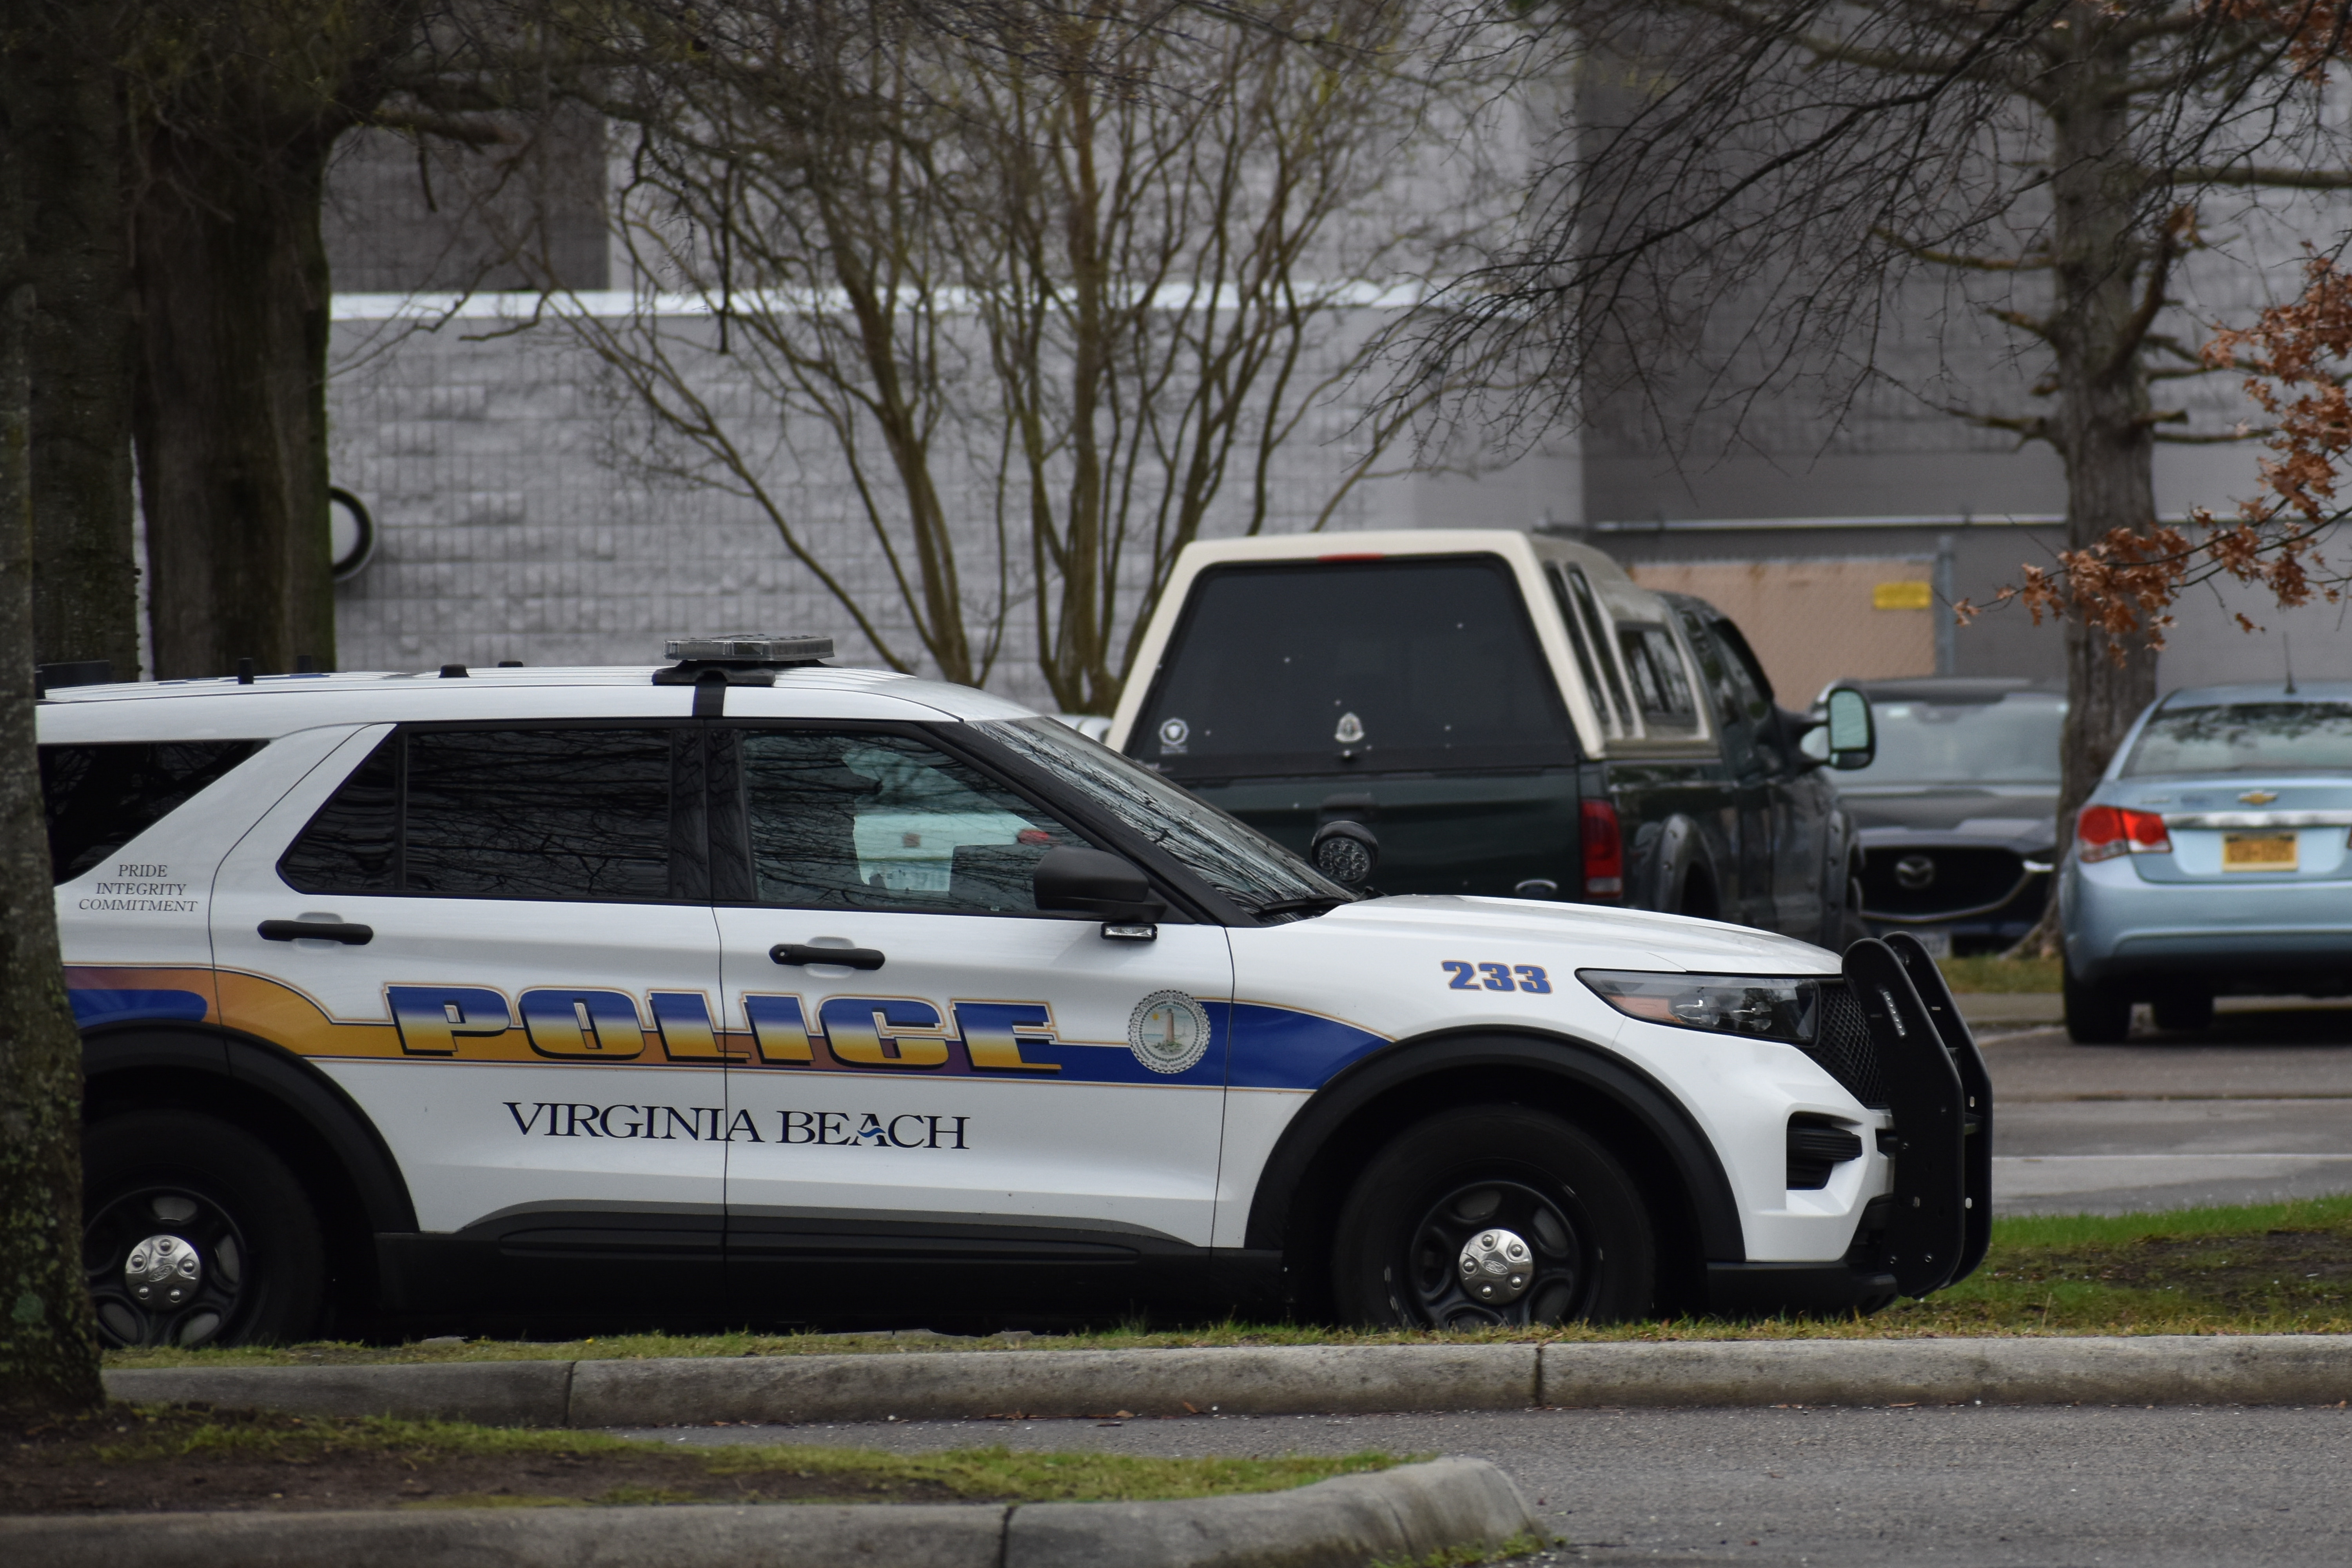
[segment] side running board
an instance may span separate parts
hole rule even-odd
[[[1938,973],[1915,939],[1899,934],[1890,942],[1869,938],[1853,943],[1843,957],[1843,973],[1862,1009],[1885,1075],[1892,1120],[1893,1209],[1885,1236],[1886,1265],[1902,1294],[1920,1298],[1968,1274],[1982,1258],[1990,1223],[1990,1085],[1979,1056]],[[1936,1001],[1932,1007],[1916,983],[1905,949],[1913,953]]]

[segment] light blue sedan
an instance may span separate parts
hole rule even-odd
[[[2061,879],[2066,1027],[2076,1043],[2113,1043],[2126,1037],[2133,1003],[2149,1000],[2158,1027],[2187,1030],[2209,1026],[2217,993],[2344,994],[2352,982],[2352,682],[2185,689],[2159,700],[2137,721],[2079,816]]]

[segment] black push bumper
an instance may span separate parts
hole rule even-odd
[[[1893,1162],[1893,1189],[1887,1199],[1874,1201],[1875,1235],[1868,1216],[1850,1263],[1861,1273],[1884,1269],[1900,1293],[1918,1298],[1969,1276],[1983,1259],[1990,1240],[1992,1110],[1990,1075],[1940,973],[1916,937],[1898,932],[1853,943],[1843,957],[1843,973],[1864,1014],[1885,1078],[1893,1126],[1880,1140]]]

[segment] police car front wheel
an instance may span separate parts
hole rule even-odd
[[[1639,1315],[1649,1308],[1654,1285],[1654,1247],[1649,1218],[1623,1170],[1603,1147],[1565,1120],[1520,1107],[1489,1106],[1450,1110],[1405,1131],[1373,1158],[1342,1207],[1332,1261],[1336,1302],[1343,1320],[1381,1326],[1456,1328],[1612,1321]]]
[[[316,1216],[294,1174],[256,1138],[224,1121],[186,1111],[142,1110],[100,1120],[85,1132],[85,1268],[101,1337],[110,1345],[236,1344],[301,1338],[316,1327],[323,1292],[323,1253]]]

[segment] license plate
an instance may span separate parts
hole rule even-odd
[[[2223,871],[2296,871],[2298,837],[2291,833],[2272,835],[2226,834],[2223,838],[2222,866]]]
[[[1947,959],[1952,956],[1952,943],[1951,933],[1948,929],[1935,928],[1912,928],[1911,932],[1920,942],[1931,958]]]

